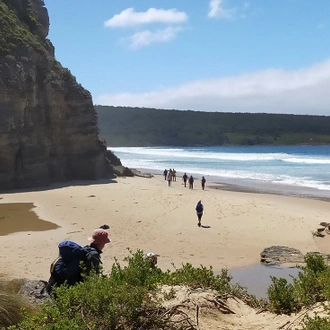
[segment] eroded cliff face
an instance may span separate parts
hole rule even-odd
[[[81,86],[71,74],[69,70],[62,67],[60,63],[55,60],[53,46],[47,38],[49,27],[49,19],[47,11],[42,0],[0,0],[0,189],[10,189],[46,185],[52,182],[79,179],[97,179],[106,175],[108,164],[106,156],[106,146],[98,138],[97,116],[93,106],[90,93]]]

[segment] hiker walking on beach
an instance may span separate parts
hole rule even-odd
[[[194,179],[192,175],[189,177],[189,189],[193,189],[193,187]]]
[[[63,284],[70,286],[82,281],[85,275],[89,275],[92,270],[99,275],[101,268],[101,255],[105,244],[109,243],[108,232],[104,228],[110,228],[104,225],[103,228],[99,228],[93,231],[92,236],[88,238],[90,244],[83,247],[72,241],[64,241],[59,244],[59,257],[55,259],[50,268],[51,276],[45,288],[46,292],[50,294],[53,289]]]
[[[163,173],[165,180],[167,180],[167,176],[168,172],[166,168]]]
[[[188,177],[186,173],[184,173],[183,178],[182,178],[184,183],[184,187],[186,187],[186,185]]]
[[[172,173],[172,177],[173,181],[176,181],[176,171],[173,167]]]
[[[201,204],[201,200],[199,200],[197,204],[195,209],[197,214],[198,222],[198,226],[201,227],[201,221],[203,214],[204,208],[202,202]]]
[[[171,186],[172,177],[172,173],[171,169],[168,173],[167,177],[168,185],[169,186]]]
[[[202,190],[204,190],[206,181],[205,177],[203,176],[201,180]]]

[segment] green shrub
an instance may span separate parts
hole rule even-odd
[[[289,314],[297,309],[297,305],[295,302],[294,295],[294,286],[290,283],[288,283],[286,279],[282,278],[278,278],[271,276],[272,283],[269,287],[267,291],[269,300],[269,310],[277,314]]]
[[[304,272],[300,272],[298,275],[298,278],[294,279],[294,289],[295,293],[294,294],[297,300],[301,306],[309,306],[319,301],[324,301],[322,290],[323,292],[322,287],[319,276],[317,276],[314,272],[309,269],[305,269]]]
[[[157,313],[153,318],[149,317],[151,313],[158,310],[160,306],[156,298],[152,295],[150,295],[148,289],[142,286],[133,286],[126,283],[119,283],[106,276],[91,276],[83,282],[71,287],[62,286],[56,289],[56,298],[44,304],[41,311],[29,316],[16,327],[12,327],[12,329],[37,329],[53,330],[68,329],[86,330],[93,329],[103,330],[122,329],[163,329],[166,319],[157,318]]]
[[[111,279],[117,283],[123,284],[128,284],[134,286],[143,286],[149,289],[155,288],[156,284],[161,283],[166,275],[158,268],[155,269],[151,268],[150,261],[146,259],[144,254],[142,250],[138,250],[135,254],[130,250],[128,248],[129,256],[125,257],[124,260],[128,266],[122,267],[116,258],[111,271]]]
[[[139,250],[135,253],[129,250],[129,255],[124,259],[125,267],[116,260],[109,275],[98,276],[94,274],[81,283],[71,287],[62,286],[54,290],[57,298],[46,302],[42,305],[41,310],[31,314],[25,314],[22,322],[16,326],[11,327],[11,330],[40,330],[58,330],[62,329],[79,330],[97,330],[160,329],[182,329],[183,323],[169,322],[170,313],[165,313],[162,304],[160,290],[163,285],[183,285],[195,288],[215,289],[220,294],[241,294],[246,297],[250,297],[242,287],[229,285],[231,278],[226,270],[222,270],[221,275],[214,275],[212,268],[200,267],[196,268],[189,264],[184,265],[180,268],[175,268],[173,272],[169,271],[164,272],[160,269],[151,267],[150,260],[146,259],[143,251]],[[163,299],[174,298],[175,292],[170,289]],[[251,296],[250,301],[256,302],[255,297]]]
[[[322,289],[323,299],[326,301],[330,301],[330,270],[329,270],[322,272],[319,276],[319,280],[320,286]]]
[[[175,271],[169,274],[163,281],[165,284],[174,285],[185,285],[189,286],[193,288],[199,287],[206,288],[210,288],[216,290],[220,293],[229,293],[231,289],[230,281],[231,277],[226,269],[222,269],[221,275],[214,275],[212,266],[209,268],[202,266],[198,268],[193,267],[189,262],[178,269],[175,267]]]
[[[330,330],[330,321],[329,317],[321,317],[317,315],[316,314],[313,318],[311,317],[306,316],[306,317],[303,323],[301,330]]]
[[[306,267],[301,267],[302,271],[298,274],[298,278],[294,279],[295,296],[297,300],[301,306],[309,306],[317,302],[323,301],[325,300],[324,291],[330,279],[329,278],[330,273],[327,265],[325,261],[325,257],[319,254],[307,254],[305,257]]]
[[[306,266],[302,268],[305,269],[307,269],[315,273],[315,275],[316,275],[328,269],[328,267],[325,261],[325,257],[322,255],[320,254],[310,253],[306,255],[305,258]]]
[[[299,272],[298,277],[293,279],[293,284],[288,284],[285,279],[278,279],[274,277],[271,278],[273,283],[268,289],[269,307],[270,310],[278,314],[283,313],[287,314],[300,309],[304,306],[311,306],[317,302],[321,302],[326,300],[330,300],[330,270],[326,262],[326,258],[319,254],[312,253],[306,255],[305,258],[306,266],[301,267],[302,272]]]

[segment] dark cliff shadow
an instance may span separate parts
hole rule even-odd
[[[42,186],[25,188],[18,188],[10,190],[1,190],[0,188],[0,193],[7,194],[11,194],[28,192],[39,191],[44,191],[58,189],[73,186],[87,186],[101,184],[108,184],[117,183],[116,179],[110,178],[102,178],[104,179],[92,180],[75,180],[62,182],[58,182],[52,183],[46,186]]]

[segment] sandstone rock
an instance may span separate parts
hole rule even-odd
[[[116,166],[122,166],[122,164],[120,160],[112,151],[108,150],[107,151],[106,156],[109,161],[110,161],[111,165]]]
[[[99,140],[99,133],[97,125],[97,116],[94,109],[90,93],[82,87],[68,69],[63,68],[59,62],[54,58],[54,47],[46,37],[49,29],[49,20],[47,11],[42,0],[3,0],[0,5],[0,73],[0,189],[8,189],[30,187],[46,185],[52,182],[79,179],[97,179],[106,176],[110,167],[106,155],[106,145]]]
[[[141,171],[131,168],[130,169],[132,172],[134,176],[142,177],[147,178],[153,178],[154,176],[152,174],[148,173],[142,173]]]
[[[261,258],[260,262],[269,265],[293,264],[303,264],[304,262],[304,257],[302,253],[298,250],[293,248],[291,248],[284,246],[270,246],[272,247],[265,248],[261,253]]]
[[[134,175],[132,171],[128,168],[121,165],[117,166],[113,166],[112,165],[113,173],[118,176],[122,176],[133,177]]]

